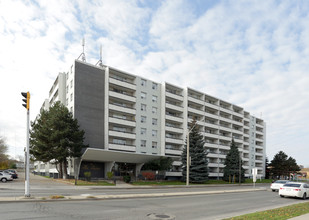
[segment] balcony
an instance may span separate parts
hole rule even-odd
[[[170,149],[165,149],[165,154],[174,155],[180,156],[182,154],[182,150]]]
[[[205,106],[210,107],[215,109],[219,109],[219,106],[214,102],[206,99],[205,102]]]
[[[109,122],[112,123],[123,125],[132,127],[136,127],[136,123],[135,121],[130,119],[122,118],[111,116],[109,116]]]
[[[136,146],[134,145],[118,144],[113,143],[109,143],[109,150],[116,150],[123,151],[136,152]]]
[[[204,105],[204,101],[196,97],[195,97],[188,95],[188,101],[189,101],[202,105]]]
[[[132,132],[125,132],[114,130],[109,130],[109,136],[120,137],[122,138],[133,139],[135,140],[136,138],[136,134]]]
[[[184,120],[183,119],[181,116],[177,115],[172,115],[167,113],[165,117],[168,121],[169,120],[176,122],[180,122]]]
[[[237,119],[233,118],[231,122],[234,124],[242,127],[243,125],[243,121],[241,119]]]
[[[120,86],[127,88],[129,88],[133,90],[136,90],[136,86],[133,82],[127,81],[123,79],[114,77],[115,76],[110,75],[109,82],[110,83]]]
[[[194,113],[202,116],[206,113],[202,111],[203,110],[192,108],[193,107],[188,107],[188,112]]]
[[[130,107],[126,107],[125,105],[121,105],[114,103],[113,104],[109,104],[109,109],[111,110],[120,111],[118,112],[123,112],[135,115],[136,114],[136,110]]]
[[[166,125],[165,130],[168,131],[176,133],[180,133],[183,134],[183,130],[184,129],[180,128],[169,126]]]
[[[183,145],[184,144],[184,140],[179,138],[167,137],[165,138],[165,142],[174,144],[178,144]]]
[[[125,92],[121,92],[109,91],[109,96],[121,99],[132,102],[136,103],[136,97],[135,97],[131,94]]]
[[[204,136],[208,138],[212,138],[217,139],[218,138],[218,134],[214,133],[206,132],[201,132]]]
[[[183,101],[183,96],[179,94],[178,94],[175,92],[168,90],[166,90],[166,96],[177,100],[179,101]]]
[[[179,106],[180,105],[175,105],[170,103],[166,103],[166,108],[168,108],[179,112],[183,112],[183,107]]]

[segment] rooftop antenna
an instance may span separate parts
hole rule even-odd
[[[83,62],[86,62],[86,59],[84,51],[85,41],[84,37],[82,40],[82,43],[83,51],[78,58],[78,60],[81,58]]]
[[[100,60],[95,64],[98,65],[101,67],[103,67],[102,58],[102,45],[100,45]]]

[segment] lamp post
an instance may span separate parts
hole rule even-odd
[[[194,128],[196,126],[197,122],[192,126],[192,127],[189,131],[188,129],[187,136],[187,157],[186,161],[187,159],[187,163],[186,178],[186,186],[189,186],[189,168],[191,163],[190,159],[189,146],[189,136],[191,132]]]
[[[239,185],[241,185],[241,152],[239,152]]]

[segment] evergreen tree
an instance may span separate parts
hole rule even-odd
[[[282,175],[283,177],[287,176],[288,174],[287,169],[288,171],[286,160],[287,162],[288,157],[283,151],[279,151],[274,157],[270,164],[272,175],[273,173],[273,178],[278,179],[276,178],[280,179]]]
[[[196,183],[203,183],[207,181],[208,179],[208,165],[207,154],[204,147],[205,141],[204,143],[203,136],[199,134],[198,128],[194,119],[190,127],[191,133],[190,131],[189,138],[189,151],[191,159],[191,164],[189,168],[189,182]],[[182,162],[182,166],[183,170],[182,169],[183,182],[184,180],[185,182],[187,173],[186,174],[187,166],[187,145],[185,145],[181,158]]]
[[[290,157],[282,151],[279,151],[274,157],[270,164],[272,175],[273,173],[273,178],[279,178],[277,179],[289,177],[290,173],[295,173],[299,171],[300,171],[300,167],[297,164],[295,159],[291,157]]]
[[[35,121],[31,123],[30,140],[30,152],[36,160],[46,162],[52,161],[53,162],[60,165],[59,174],[61,179],[62,173],[66,179],[67,173],[67,157],[80,157],[82,148],[87,146],[83,145],[84,135],[84,131],[79,130],[79,126],[77,121],[64,105],[57,101],[48,111],[43,110],[39,116]]]
[[[239,151],[234,141],[234,139],[232,139],[230,150],[226,156],[225,163],[223,180],[227,181],[231,181],[235,178],[235,182],[239,182],[239,173],[241,173],[241,182],[243,182],[246,180],[245,179],[244,175],[245,171],[242,166],[242,161],[240,157]]]
[[[158,159],[152,160],[144,164],[144,167],[143,165],[142,170],[162,171],[166,171],[172,168],[172,164],[173,162],[172,158],[168,157],[161,157]]]

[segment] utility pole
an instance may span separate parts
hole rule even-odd
[[[189,136],[191,132],[194,128],[196,126],[197,122],[192,126],[192,127],[189,131],[188,129],[187,136],[187,160],[186,158],[187,162],[186,178],[186,186],[189,186],[189,168],[191,164],[190,154],[189,147],[190,147],[189,144],[190,144],[189,140]]]
[[[25,197],[30,197],[30,193],[29,174],[29,137],[29,126],[30,118],[29,120],[30,110],[30,94],[28,91],[27,93],[23,92],[21,93],[24,98],[23,100],[24,104],[22,104],[27,110],[27,118],[26,143],[25,168]]]

